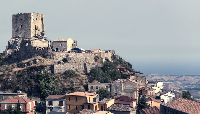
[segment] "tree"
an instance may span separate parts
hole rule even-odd
[[[66,70],[64,73],[66,77],[72,78],[73,77],[77,76],[75,71],[73,70]]]
[[[182,91],[182,97],[186,99],[193,100],[195,99],[190,97],[192,96],[191,95],[189,91]]]
[[[138,114],[140,114],[140,111],[141,109],[150,107],[151,106],[146,103],[146,99],[145,96],[140,97],[142,98],[138,98],[138,104],[136,112]]]
[[[109,92],[106,90],[101,88],[101,90],[100,88],[97,92],[98,95],[99,93],[99,98],[102,99],[107,98],[111,98],[112,97],[110,92]]]
[[[39,76],[39,88],[40,98],[45,99],[47,96],[52,95],[59,94],[59,88],[60,84],[56,81],[54,76],[50,74],[46,73],[46,71],[44,70],[42,70],[40,75]]]

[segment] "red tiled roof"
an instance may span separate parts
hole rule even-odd
[[[46,98],[49,99],[60,99],[64,98],[65,95],[50,95]]]
[[[18,103],[18,99],[19,101],[19,103],[26,103],[34,101],[29,99],[18,97],[14,97],[16,98],[11,98],[3,101],[0,103]]]
[[[200,112],[200,103],[186,99],[182,98],[178,98],[180,99],[177,99],[171,102],[165,104],[165,103],[162,104],[168,107],[170,107],[177,110],[191,114],[199,114]]]
[[[140,111],[144,114],[160,114],[160,110],[155,106],[147,108],[145,108]]]
[[[75,92],[73,93],[65,94],[68,96],[72,95],[75,96],[93,96],[97,94],[85,92]]]
[[[128,102],[136,101],[137,100],[132,98],[132,97],[125,96],[121,95],[123,96],[118,96],[114,99],[116,100]]]

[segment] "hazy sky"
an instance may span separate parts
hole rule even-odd
[[[40,13],[45,15],[45,22],[46,36],[51,40],[66,38],[71,38],[78,41],[78,46],[84,49],[97,49],[99,48],[103,50],[114,49],[116,53],[132,64],[134,69],[145,74],[164,74],[173,75],[177,74],[184,75],[200,75],[200,0],[0,0],[0,52],[4,51],[8,42],[12,35],[12,14],[33,12]]]

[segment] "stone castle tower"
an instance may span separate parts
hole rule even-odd
[[[41,38],[45,37],[45,31],[44,20],[44,16],[43,14],[35,13],[20,13],[12,15],[12,38],[19,38],[30,39],[34,37],[37,38]]]

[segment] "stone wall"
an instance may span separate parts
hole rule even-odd
[[[31,29],[30,31],[31,27],[31,13],[20,13],[12,15],[12,38],[18,37],[29,38],[31,37]]]
[[[12,15],[12,38],[20,37],[24,38],[28,38],[29,39],[36,35],[45,37],[44,31],[45,33],[44,22],[44,16],[43,14],[35,13],[19,13],[17,14]]]

